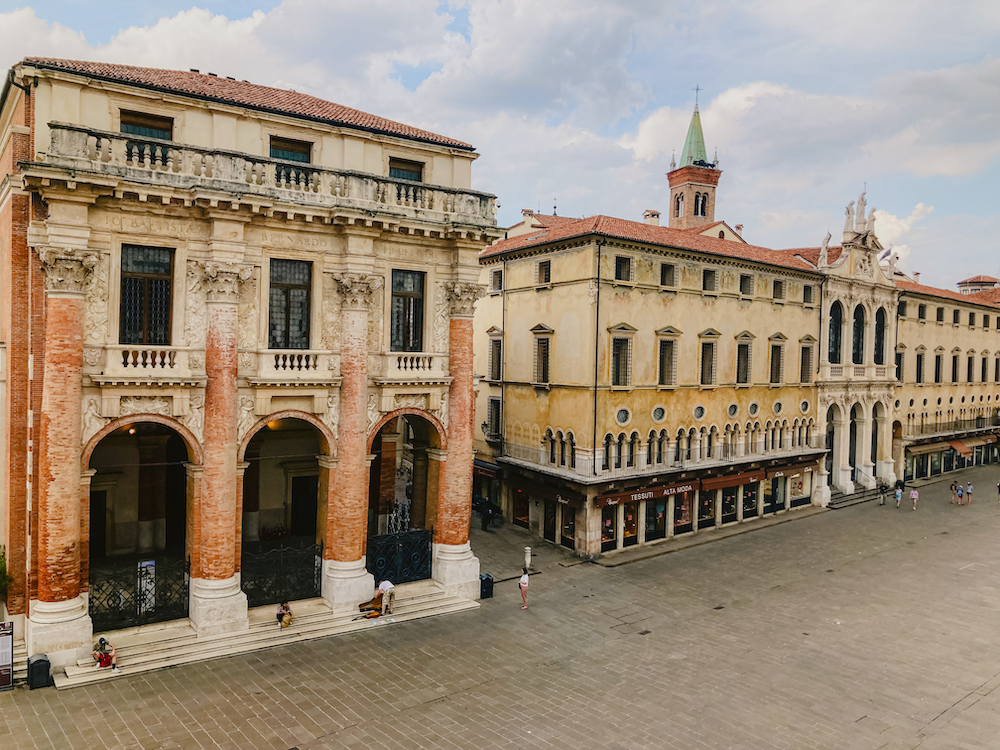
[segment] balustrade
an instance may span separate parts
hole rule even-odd
[[[157,346],[129,345],[110,345],[106,348],[104,374],[155,378],[160,377],[178,377],[190,375],[188,359],[189,350],[185,348]]]

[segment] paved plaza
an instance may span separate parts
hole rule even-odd
[[[571,748],[625,750],[673,748],[792,749],[870,748],[935,750],[1000,747],[1000,505],[995,491],[1000,469],[989,466],[960,473],[978,485],[971,508],[950,506],[946,480],[924,485],[918,512],[874,502],[809,517],[618,567],[578,564],[551,546],[536,558],[528,611],[520,610],[516,580],[501,581],[481,609],[142,675],[66,691],[21,689],[0,696],[0,748],[89,748],[128,750],[391,748]],[[472,541],[483,549],[484,568],[517,569],[524,544],[539,545],[518,530],[505,527],[485,538],[477,528]]]

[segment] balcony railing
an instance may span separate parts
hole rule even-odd
[[[934,423],[927,423],[920,425],[915,424],[908,427],[905,431],[906,436],[913,437],[917,436],[942,435],[979,430],[993,429],[1000,426],[1000,414],[969,419],[950,420]]]
[[[106,376],[136,377],[156,379],[163,378],[190,377],[191,373],[189,365],[189,348],[142,345],[109,345],[105,347],[102,374]]]
[[[54,122],[49,124],[51,135],[50,149],[45,158],[45,164],[74,170],[79,180],[81,171],[112,175],[134,182],[185,189],[201,188],[287,200],[324,207],[337,207],[384,211],[439,222],[456,222],[483,228],[495,227],[495,196],[486,193],[418,183],[353,171],[331,169],[237,152],[209,149],[167,141],[139,139],[135,136],[94,129],[71,124]]]
[[[379,379],[395,380],[433,379],[447,377],[447,357],[435,354],[415,353],[393,353],[381,355]]]
[[[310,382],[329,379],[336,376],[336,368],[333,355],[326,351],[294,349],[290,350],[266,349],[257,352],[241,350],[241,370],[251,377],[262,380],[287,382],[301,380]]]

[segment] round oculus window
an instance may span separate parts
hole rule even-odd
[[[805,413],[809,411],[810,406],[808,401],[802,401],[800,405],[800,408],[803,413]]]
[[[701,406],[697,406],[694,410],[694,417],[699,420],[704,417],[706,412],[705,407]]]
[[[733,403],[728,408],[728,415],[731,417],[735,417],[737,414],[739,409],[737,404]]]
[[[748,413],[752,416],[757,415],[760,406],[756,403],[752,403],[748,409]]]
[[[620,424],[624,424],[628,422],[630,417],[630,413],[628,409],[622,408],[617,411],[616,416],[617,422]]]
[[[665,417],[665,409],[662,407],[656,407],[653,411],[652,415],[654,421],[659,422],[663,421]]]
[[[781,412],[782,408],[782,403],[780,402],[775,402],[773,406],[773,410],[775,414],[779,414]]]

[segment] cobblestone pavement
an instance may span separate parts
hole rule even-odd
[[[0,748],[196,749],[520,748],[618,750],[649,748],[805,749],[862,748],[945,750],[1000,747],[1000,561],[997,554],[1000,514],[995,488],[1000,469],[992,467],[962,472],[979,486],[972,507],[950,506],[946,480],[922,486],[918,512],[870,503],[814,516],[615,568],[546,562],[532,579],[529,611],[520,610],[516,581],[501,582],[480,610],[402,624],[63,691],[23,689],[0,696]]]

